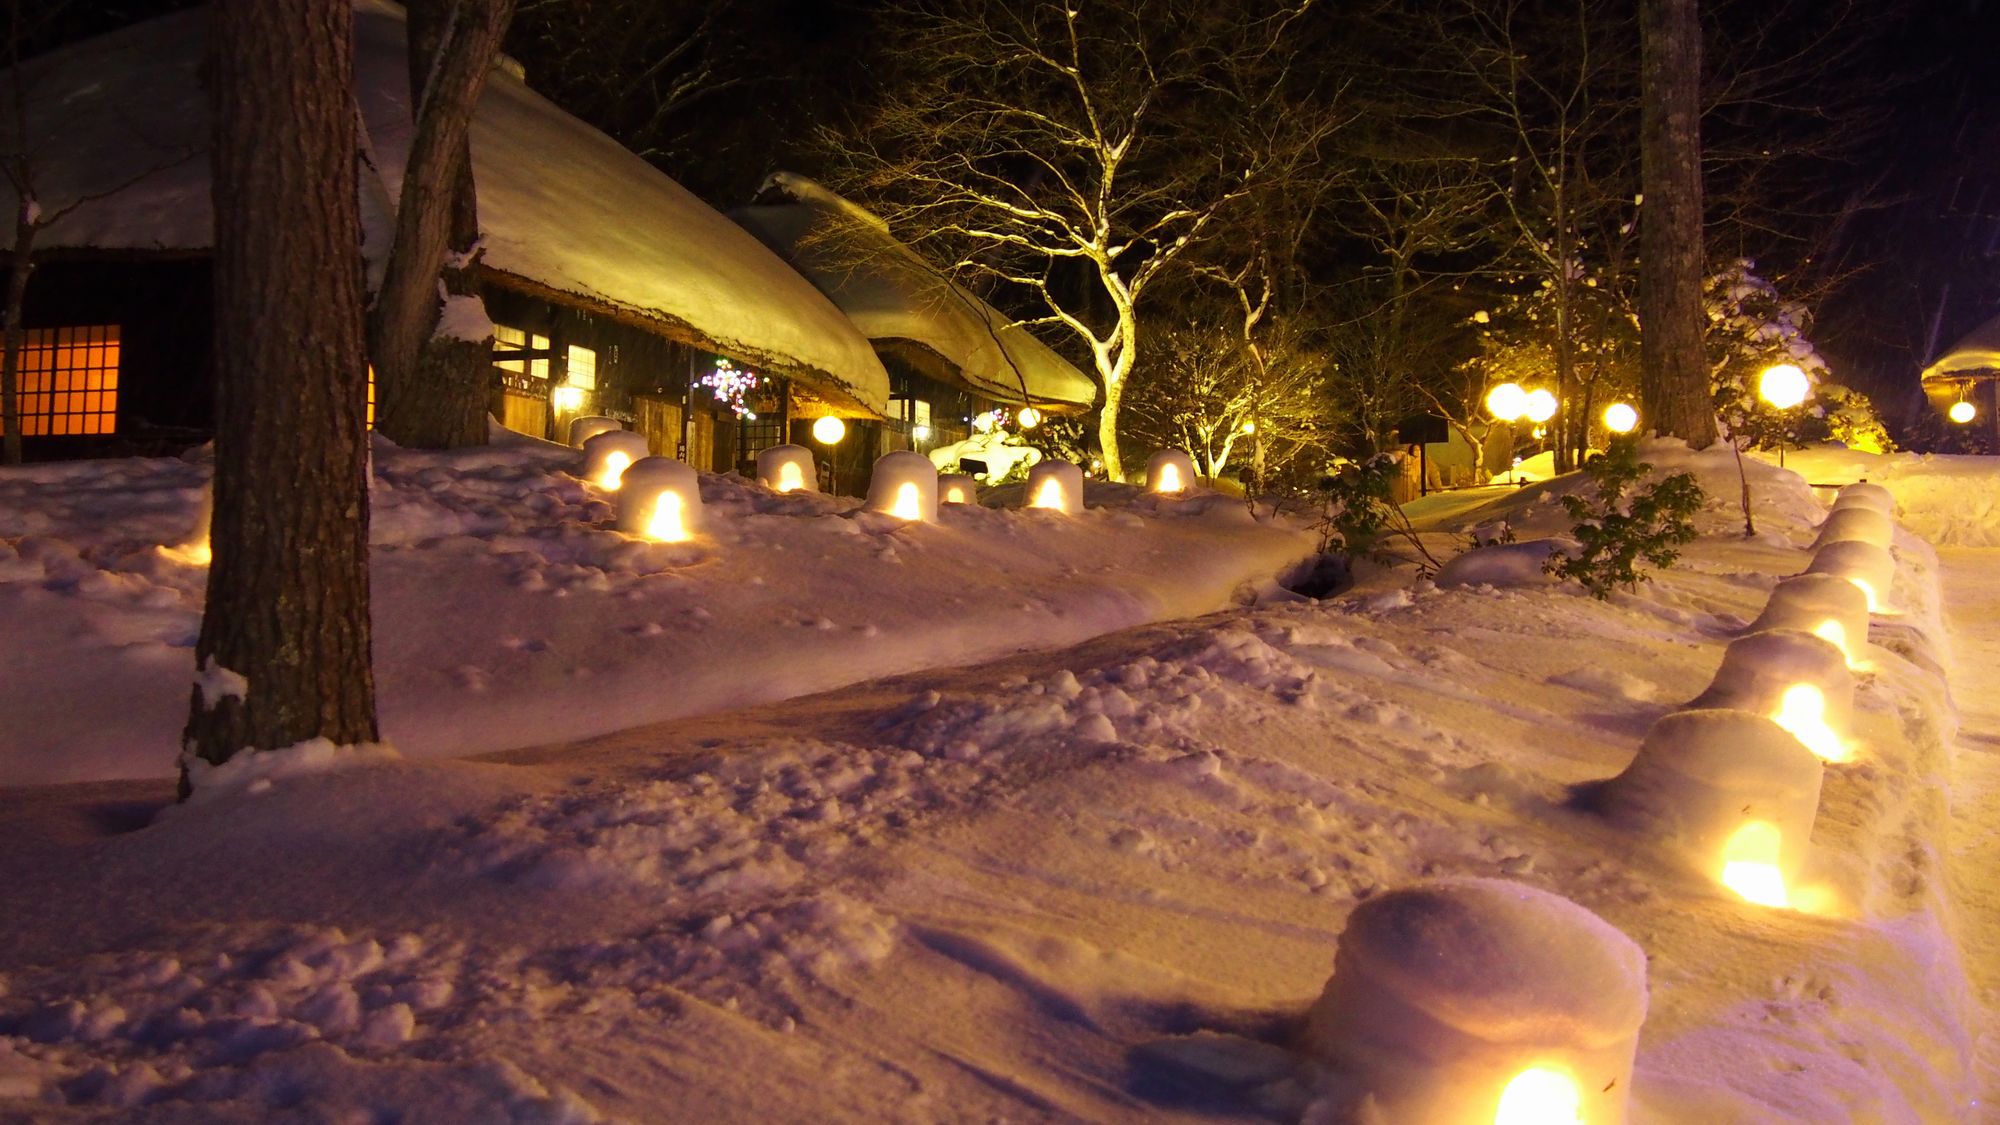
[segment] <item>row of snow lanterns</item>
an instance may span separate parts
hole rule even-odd
[[[1494,1125],[1607,1124],[1625,1121],[1638,1035],[1646,1014],[1645,953],[1634,941],[1582,906],[1546,891],[1504,880],[1449,877],[1371,897],[1353,911],[1339,939],[1334,973],[1309,1015],[1306,1045],[1334,1065],[1381,1120],[1431,1125],[1492,1121]],[[1604,785],[1603,811],[1638,825],[1738,896],[1761,905],[1792,906],[1790,885],[1804,866],[1826,762],[1847,762],[1854,679],[1871,612],[1883,610],[1893,576],[1891,497],[1881,486],[1864,483],[1843,490],[1819,533],[1807,572],[1779,583],[1759,618],[1728,648],[1710,689],[1653,726],[1628,769]]]

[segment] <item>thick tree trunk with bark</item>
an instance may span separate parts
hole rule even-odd
[[[366,385],[355,118],[351,97],[351,0],[220,0],[213,7],[209,65],[213,110],[213,161],[216,417],[212,560],[196,658],[205,673],[194,689],[183,745],[186,755],[216,764],[245,749],[277,749],[321,736],[341,745],[377,739],[369,609]],[[232,688],[223,668],[243,678]]]
[[[1716,441],[1717,432],[1703,342],[1705,324],[1701,293],[1704,267],[1700,119],[1701,34],[1696,0],[1640,0],[1642,47],[1642,178],[1640,308],[1642,335],[1642,399],[1646,426],[1659,434],[1684,438],[1693,448],[1704,448]]]
[[[26,291],[34,265],[33,247],[37,226],[29,218],[29,205],[24,201],[17,215],[16,235],[10,255],[4,314],[4,339],[0,339],[0,430],[4,430],[4,437],[0,437],[0,464],[19,464],[23,461],[22,423],[20,412],[20,360],[24,344],[24,308]]]

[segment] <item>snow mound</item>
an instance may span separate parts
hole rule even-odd
[[[1868,543],[1853,541],[1831,542],[1817,549],[1805,573],[1812,574],[1826,574],[1845,579],[1857,585],[1867,598],[1871,612],[1880,612],[1890,605],[1896,570],[1895,558],[1888,549]]]
[[[1816,549],[1835,542],[1856,541],[1883,548],[1891,547],[1894,537],[1894,523],[1888,516],[1872,508],[1862,507],[1836,507],[1820,527],[1813,544]]]
[[[1892,493],[1882,485],[1866,481],[1862,481],[1840,488],[1833,507],[1837,510],[1852,508],[1874,511],[1885,516],[1894,515],[1895,501]]]
[[[276,750],[244,750],[217,766],[196,757],[182,757],[192,791],[184,806],[201,804],[231,796],[256,796],[270,791],[281,784],[325,774],[401,761],[401,755],[388,743],[338,745],[323,737]]]
[[[1553,584],[1555,579],[1545,571],[1548,561],[1558,553],[1567,551],[1574,544],[1558,539],[1540,539],[1530,541],[1479,547],[1466,551],[1448,561],[1440,569],[1435,580],[1439,588],[1482,586],[1498,588]]]
[[[1827,574],[1805,574],[1782,580],[1773,590],[1763,610],[1746,632],[1752,633],[1775,629],[1799,630],[1821,636],[1842,648],[1851,662],[1858,659],[1866,644],[1869,622],[1867,596],[1849,580]]]

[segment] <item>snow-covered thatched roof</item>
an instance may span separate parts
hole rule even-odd
[[[1922,377],[1925,381],[1941,380],[1985,370],[2000,371],[2000,316],[1979,326],[1949,349],[1923,372]]]
[[[1000,401],[1085,406],[1095,399],[1095,385],[1087,376],[1006,316],[946,277],[893,237],[882,219],[806,177],[780,171],[768,178],[753,205],[733,211],[731,216],[810,278],[872,341],[911,341],[938,355],[975,392]]]
[[[889,396],[886,373],[868,341],[832,303],[766,247],[643,160],[530,90],[518,76],[498,67],[489,78],[471,133],[485,267],[497,281],[635,320],[810,384],[831,398],[881,413]],[[86,198],[40,234],[39,247],[162,252],[203,251],[212,245],[206,100],[196,72],[205,51],[207,12],[196,9],[152,21],[45,55],[26,64],[36,193],[48,214]],[[386,244],[380,228],[395,204],[411,132],[403,10],[383,0],[356,0],[356,89],[380,183],[364,182],[363,211],[372,251]],[[9,209],[13,192],[0,185]]]

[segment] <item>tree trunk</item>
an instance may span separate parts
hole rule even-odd
[[[212,560],[196,659],[208,675],[194,687],[184,740],[183,791],[189,757],[219,764],[244,749],[278,749],[320,736],[342,745],[377,739],[370,648],[366,387],[355,118],[351,100],[352,8],[351,0],[218,0],[213,9],[208,71],[212,95],[216,409]],[[242,676],[241,691],[204,691],[221,668]]]
[[[10,256],[4,315],[4,340],[0,342],[0,432],[0,464],[17,465],[23,462],[22,422],[20,412],[20,360],[24,345],[24,312],[25,294],[34,265],[32,252],[37,226],[29,217],[29,200],[24,200],[17,215],[16,236]]]
[[[1643,410],[1651,429],[1664,436],[1680,437],[1696,450],[1714,443],[1717,433],[1703,340],[1705,324],[1701,295],[1704,263],[1700,130],[1701,33],[1695,0],[1640,0],[1642,47],[1642,185],[1640,301]]]
[[[471,117],[513,11],[513,0],[458,0],[455,6],[436,0],[422,0],[410,6],[408,46],[415,130],[400,190],[395,233],[381,288],[369,317],[369,352],[376,371],[379,431],[397,443],[420,448],[444,448],[485,442],[487,350],[475,351],[470,342],[437,339],[438,285],[448,250],[469,253],[478,236],[468,137]],[[448,292],[471,292],[470,277],[445,278]],[[469,264],[448,272],[464,275]]]

